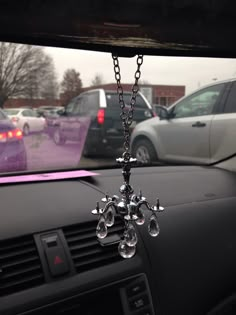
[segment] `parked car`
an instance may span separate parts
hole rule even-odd
[[[236,80],[228,80],[216,83],[203,88],[189,95],[184,97],[168,108],[159,106],[159,116],[139,124],[134,130],[132,134],[131,145],[133,155],[139,160],[143,162],[147,162],[159,160],[179,162],[202,163],[204,164],[214,162],[227,157],[235,153],[236,146],[235,141],[235,137],[229,137],[226,135],[236,135]]]
[[[37,113],[41,116],[46,117],[54,112],[56,112],[60,110],[63,110],[64,107],[60,106],[41,106],[37,108]]]
[[[27,169],[27,161],[26,152],[23,140],[23,135],[21,130],[15,127],[15,126],[10,120],[4,112],[0,109],[0,172],[18,171],[22,171]]]
[[[7,109],[4,109],[4,110],[11,120],[16,127],[22,130],[25,136],[29,135],[30,132],[39,132],[44,130],[45,128],[45,120],[43,117],[39,117],[36,111],[31,109],[25,108],[11,108]]]
[[[123,143],[123,135],[121,119],[119,114],[120,110],[117,93],[116,91],[109,91],[102,89],[98,89],[85,92],[74,98],[66,107],[64,112],[47,126],[50,134],[57,145],[64,144],[68,140],[80,141],[81,129],[83,126],[83,119],[87,117],[91,117],[91,123],[84,147],[84,155],[88,156],[100,154],[104,154],[115,148],[120,148]],[[144,96],[139,92],[136,99],[136,107],[134,115],[133,127],[140,122],[154,116],[154,114],[150,105]],[[131,92],[124,92],[124,100],[127,107],[129,107]]]

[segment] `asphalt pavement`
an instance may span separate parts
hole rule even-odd
[[[92,168],[96,169],[98,167],[109,165],[115,165],[115,157],[104,157],[84,158],[81,151],[82,149],[78,142],[69,141],[62,145],[56,145],[52,139],[45,133],[39,134],[33,134],[28,136],[24,138],[25,145],[27,153],[28,166],[28,170],[31,171],[46,170],[53,169],[72,168],[77,167],[81,169]]]

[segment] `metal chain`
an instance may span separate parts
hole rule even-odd
[[[117,84],[117,91],[119,98],[119,104],[121,109],[121,113],[120,115],[122,122],[123,129],[124,135],[124,151],[125,149],[124,155],[123,155],[126,160],[128,160],[130,156],[130,127],[133,121],[133,117],[134,109],[136,102],[136,97],[139,90],[139,87],[138,82],[141,76],[141,72],[140,68],[143,63],[143,55],[138,55],[137,58],[137,69],[134,76],[135,80],[134,84],[132,87],[132,94],[130,100],[130,107],[127,111],[124,100],[123,89],[121,83],[121,78],[119,62],[118,56],[114,54],[112,54],[114,69],[116,82]]]

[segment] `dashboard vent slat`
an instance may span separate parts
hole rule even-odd
[[[117,244],[110,245],[103,248],[99,243],[96,236],[96,228],[97,222],[92,222],[65,227],[63,230],[76,270],[78,273],[96,268],[118,261],[122,259],[119,254],[117,248]],[[115,234],[120,236],[123,234],[124,228],[122,221],[116,218],[114,226],[108,230],[108,236],[115,235]]]
[[[44,283],[44,278],[40,260],[39,257],[36,246],[34,242],[33,236],[26,236],[22,237],[5,240],[0,241],[0,296],[2,296],[10,294],[27,289],[29,289],[40,284]]]

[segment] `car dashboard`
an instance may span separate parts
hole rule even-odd
[[[81,179],[63,180],[50,182],[9,184],[0,186],[1,209],[0,236],[0,314],[86,314],[199,314],[235,314],[235,271],[236,257],[233,251],[236,247],[235,227],[236,185],[236,177],[234,173],[212,167],[183,166],[175,167],[167,167],[133,168],[131,184],[144,192],[149,201],[153,203],[158,196],[166,210],[158,215],[160,229],[160,236],[153,238],[147,234],[148,218],[144,225],[138,228],[138,251],[132,259],[124,259],[119,256],[116,242],[121,236],[124,227],[122,221],[117,218],[115,225],[110,228],[106,242],[99,243],[96,237],[97,218],[92,215],[91,211],[106,192],[116,192],[122,183],[120,169],[100,170],[98,176]]]

